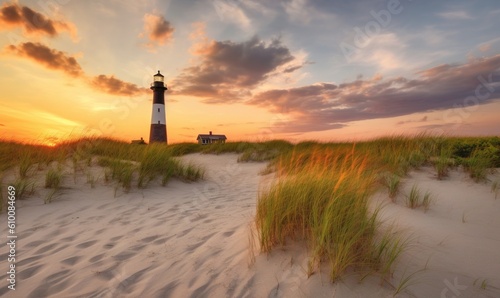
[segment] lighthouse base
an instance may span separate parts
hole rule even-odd
[[[150,133],[149,143],[167,143],[167,138],[166,125],[164,124],[151,124]]]

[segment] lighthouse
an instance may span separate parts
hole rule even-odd
[[[149,143],[167,143],[166,119],[165,108],[164,93],[167,88],[164,83],[164,76],[158,70],[158,73],[154,75],[154,81],[151,85],[150,89],[153,90],[153,108],[152,113],[150,133]]]

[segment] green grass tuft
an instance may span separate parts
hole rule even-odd
[[[385,175],[385,184],[388,189],[389,197],[394,202],[396,197],[399,192],[399,188],[401,180],[401,179],[398,175],[389,173]]]
[[[14,181],[13,186],[15,187],[16,191],[16,199],[21,200],[25,199],[31,195],[35,194],[35,182],[31,181],[26,178],[19,178]]]
[[[500,191],[500,185],[499,181],[494,181],[491,186],[491,192],[495,194],[495,198],[496,200]]]
[[[46,174],[45,181],[45,188],[50,188],[57,189],[59,188],[62,181],[63,176],[62,171],[63,170],[59,169],[50,168]]]
[[[419,190],[417,185],[413,185],[409,193],[406,197],[406,204],[408,207],[413,209],[419,207],[420,205],[420,190]]]
[[[133,174],[136,168],[133,163],[126,161],[119,160],[107,157],[103,157],[98,160],[98,165],[110,168],[110,175],[112,180],[116,180],[122,187],[126,192],[130,191],[132,186],[132,182]],[[106,176],[109,180],[109,175],[108,177],[106,173]]]
[[[406,196],[406,204],[408,208],[414,209],[422,206],[424,209],[424,211],[428,211],[433,200],[432,194],[428,191],[427,190],[423,196],[422,196],[421,192],[416,184],[414,184],[411,189],[409,193]]]
[[[261,247],[263,251],[269,251],[275,246],[284,244],[287,239],[303,238],[308,240],[311,251],[309,270],[310,275],[318,268],[321,260],[326,259],[330,262],[330,279],[335,282],[349,267],[360,267],[381,268],[383,272],[388,272],[400,253],[403,246],[401,242],[388,234],[380,240],[376,239],[378,227],[377,212],[369,213],[368,198],[375,190],[376,173],[367,166],[369,157],[362,154],[354,154],[354,149],[343,146],[334,149],[317,147],[313,144],[306,149],[291,151],[279,158],[276,166],[281,178],[268,191],[261,194],[258,199],[256,221],[259,233]]]
[[[433,202],[433,198],[430,192],[428,191],[427,190],[423,197],[421,204],[424,208],[425,211],[428,211],[430,208],[431,203]]]

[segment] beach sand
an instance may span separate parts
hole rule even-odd
[[[103,168],[93,167],[96,176],[100,176],[94,189],[89,186],[83,173],[75,177],[67,175],[59,194],[52,203],[44,204],[43,200],[46,190],[40,190],[29,199],[17,201],[16,291],[7,289],[8,252],[5,244],[0,247],[0,266],[3,276],[0,280],[0,296],[13,297],[392,297],[400,280],[416,271],[407,287],[396,297],[500,297],[500,197],[496,200],[490,184],[473,182],[463,173],[456,169],[446,180],[438,181],[432,168],[425,168],[411,173],[404,181],[402,193],[395,204],[390,202],[385,191],[378,193],[373,199],[374,206],[380,202],[386,203],[380,217],[412,238],[411,244],[399,260],[390,284],[373,275],[361,280],[359,274],[349,273],[334,285],[329,281],[327,267],[307,278],[307,249],[303,244],[292,242],[267,254],[260,253],[252,224],[259,190],[264,189],[272,179],[272,175],[263,176],[258,174],[266,167],[265,163],[237,163],[237,154],[210,155],[192,154],[181,158],[206,167],[205,181],[189,183],[172,179],[165,188],[154,182],[144,189],[133,188],[128,194],[103,182]],[[423,190],[430,190],[435,198],[430,210],[410,209],[403,204],[403,196],[415,182]],[[6,243],[7,221],[5,212],[0,215],[2,241]],[[6,176],[3,183],[7,185],[12,177]],[[500,180],[496,173],[492,179]]]

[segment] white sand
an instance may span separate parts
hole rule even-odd
[[[353,274],[334,284],[329,283],[327,271],[306,278],[307,251],[298,243],[276,249],[269,255],[255,251],[256,257],[253,263],[250,236],[258,190],[271,179],[257,175],[265,167],[265,163],[236,163],[237,155],[227,154],[218,156],[193,154],[182,158],[207,167],[206,181],[187,183],[173,180],[165,187],[153,184],[142,190],[134,188],[128,193],[118,190],[115,198],[113,186],[105,186],[101,178],[94,189],[89,187],[83,174],[74,182],[70,175],[63,183],[66,187],[51,204],[43,204],[44,191],[40,191],[28,200],[18,201],[17,228],[17,283],[15,292],[8,290],[5,272],[0,280],[0,296],[13,297],[392,297],[394,289],[376,277],[369,277],[358,283],[359,276]],[[414,237],[413,245],[403,256],[397,267],[393,282],[397,283],[401,276],[422,269],[427,261],[427,268],[415,277],[400,297],[451,297],[500,297],[500,198],[495,200],[489,185],[473,183],[458,171],[445,181],[437,181],[429,168],[412,174],[403,185],[408,190],[416,180],[422,190],[429,189],[437,197],[427,214],[420,209],[412,210],[404,206],[401,195],[397,204],[389,204],[384,208],[383,217],[396,223]],[[7,270],[7,246],[2,244],[0,252],[1,273]],[[6,215],[1,213],[1,241],[6,242]],[[384,192],[374,197],[375,201],[390,202]],[[486,289],[480,287],[485,279]],[[461,219],[465,212],[465,224]]]

